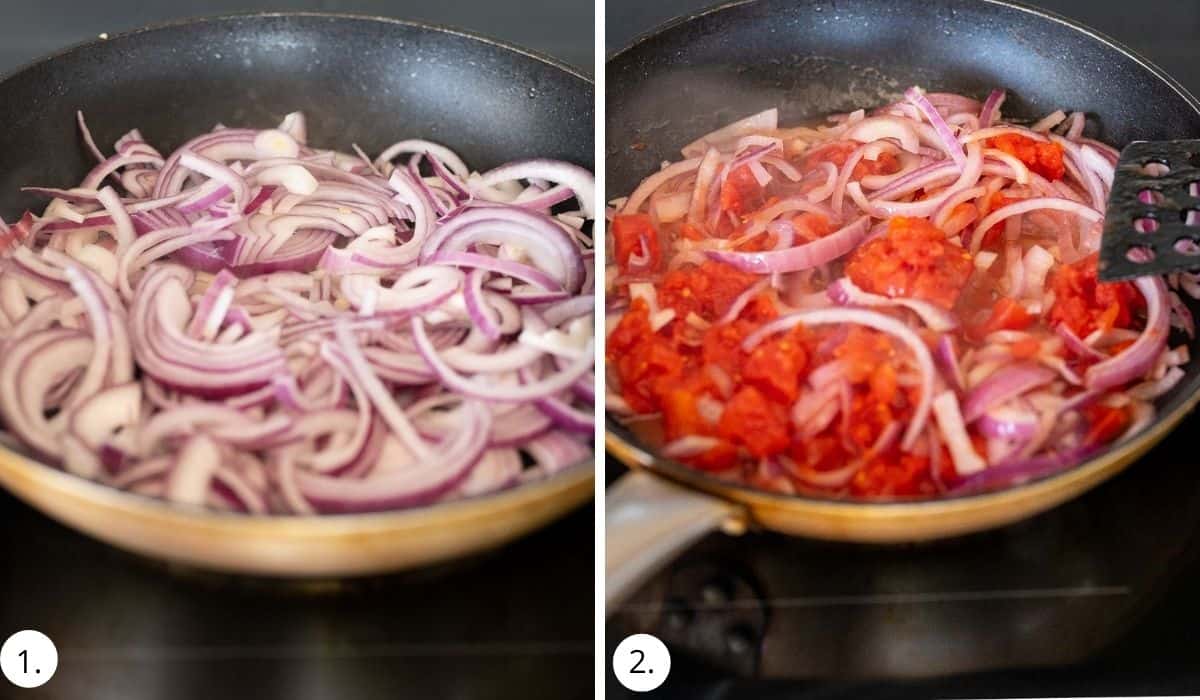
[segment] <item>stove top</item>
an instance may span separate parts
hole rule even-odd
[[[467,698],[582,698],[593,696],[594,613],[593,508],[584,508],[540,532],[496,552],[412,573],[356,580],[294,582],[226,576],[171,566],[122,553],[56,524],[4,494],[0,508],[0,637],[30,627],[46,633],[56,643],[60,659],[56,676],[43,688],[24,692],[20,697],[66,699],[252,698],[394,700],[402,688],[408,697]]]
[[[655,696],[665,698],[997,697],[1200,693],[1200,654],[1192,640],[1200,621],[1200,480],[1190,443],[1200,419],[1192,416],[1163,443],[1125,473],[1079,499],[1043,515],[1005,529],[938,543],[900,546],[858,546],[811,541],[768,533],[707,537],[654,578],[609,618],[606,633],[609,657],[625,635],[645,631],[660,637],[672,651],[671,676]],[[1133,4],[1111,0],[1043,0],[1031,3],[1071,17],[1128,43],[1200,95],[1200,65],[1195,62],[1195,38],[1200,31],[1200,4],[1153,0]],[[662,0],[657,3],[607,0],[607,47],[615,51],[660,22],[711,4],[694,0]],[[632,697],[609,673],[607,690],[609,698]],[[623,470],[610,459],[609,479]]]
[[[1039,679],[1062,684],[1054,693],[1032,686],[1042,696],[1115,692],[1109,684],[1127,680],[1166,694],[1200,690],[1200,654],[1190,641],[1200,618],[1200,603],[1193,592],[1200,583],[1200,497],[1193,460],[1188,458],[1189,430],[1200,426],[1194,417],[1132,469],[1074,502],[1009,528],[937,543],[896,546],[843,545],[762,533],[733,538],[717,534],[705,539],[644,586],[610,618],[606,635],[611,650],[627,634],[650,631],[672,649],[671,679],[659,692],[662,697],[693,697],[699,687],[715,693],[708,697],[734,697],[765,680],[785,684],[792,698],[802,689],[819,698],[842,687],[862,689],[862,684],[883,683],[923,696],[932,682],[966,696],[1000,696],[995,683]],[[609,684],[610,697],[624,697],[618,685]]]

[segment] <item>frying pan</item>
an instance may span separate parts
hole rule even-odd
[[[664,160],[679,160],[679,149],[693,139],[735,119],[771,107],[780,107],[780,123],[788,124],[894,101],[910,85],[983,97],[995,86],[1008,89],[1005,116],[1032,120],[1059,108],[1085,111],[1091,119],[1087,134],[1120,146],[1135,140],[1171,139],[1200,132],[1200,102],[1158,68],[1110,38],[1051,13],[1001,0],[753,0],[722,5],[666,24],[611,57],[607,63],[606,180],[610,197],[629,192]],[[653,569],[716,527],[736,534],[751,525],[791,534],[835,540],[888,543],[942,538],[1004,525],[1045,510],[1078,495],[1120,471],[1164,437],[1195,406],[1200,388],[1200,363],[1191,362],[1181,383],[1157,402],[1158,418],[1150,427],[1088,462],[1050,477],[999,492],[926,501],[863,503],[777,494],[725,482],[657,456],[611,415],[606,419],[608,451],[635,469],[607,491],[607,598],[610,605],[628,595]],[[1190,342],[1193,358],[1200,345]]]
[[[593,89],[590,81],[567,67],[527,51],[457,31],[388,19],[320,14],[257,14],[197,20],[160,26],[78,46],[35,63],[0,81],[0,212],[9,218],[38,203],[17,192],[21,185],[74,186],[90,167],[75,127],[75,110],[83,109],[98,144],[109,144],[130,128],[139,127],[151,143],[170,150],[217,123],[264,128],[277,124],[285,113],[302,109],[308,117],[311,143],[346,150],[355,142],[372,153],[401,138],[425,138],[448,144],[475,168],[486,169],[514,159],[542,156],[588,165],[593,161]],[[546,523],[585,501],[593,490],[591,461],[499,494],[409,510],[359,515],[310,517],[255,517],[184,508],[118,491],[54,470],[9,450],[0,450],[0,484],[44,513],[94,537],[141,554],[224,571],[293,577],[358,575],[414,567],[496,546]]]

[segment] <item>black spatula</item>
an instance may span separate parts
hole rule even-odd
[[[1099,263],[1099,278],[1104,281],[1117,281],[1143,276],[1200,270],[1200,140],[1178,140],[1158,142],[1134,142],[1124,149],[1117,164],[1104,222]]]

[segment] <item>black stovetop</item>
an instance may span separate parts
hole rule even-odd
[[[1013,527],[941,543],[889,547],[830,544],[766,533],[708,537],[658,575],[610,618],[606,632],[609,657],[626,634],[649,631],[664,640],[672,652],[671,678],[654,695],[663,698],[725,698],[1002,697],[1200,693],[1200,653],[1193,640],[1200,623],[1200,466],[1190,442],[1200,427],[1200,416],[1192,416],[1164,443],[1123,474],[1072,503]],[[1200,64],[1195,59],[1200,26],[1200,4],[1164,1],[1044,0],[1032,3],[1086,23],[1131,45],[1200,95]],[[607,47],[612,52],[661,21],[709,5],[698,0],[607,0]],[[608,697],[633,697],[608,674]],[[609,478],[621,469],[610,460]]]
[[[20,691],[0,678],[0,698],[52,698],[56,700],[185,700],[189,699],[392,700],[399,698],[592,698],[594,677],[594,511],[590,506],[507,548],[470,560],[398,577],[299,585],[211,575],[175,569],[123,554],[59,526],[0,491],[0,641],[21,628],[38,628],[55,640],[61,657],[56,676],[40,690]],[[38,56],[104,32],[113,33],[177,17],[279,9],[339,11],[392,16],[466,28],[541,51],[592,74],[593,6],[590,0],[520,0],[500,4],[484,0],[432,3],[403,0],[177,0],[170,2],[40,0],[36,3],[5,3],[0,24],[0,74]]]

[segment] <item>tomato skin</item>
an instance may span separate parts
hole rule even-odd
[[[614,250],[619,268],[624,273],[630,272],[630,258],[639,253],[648,257],[646,268],[651,271],[657,270],[661,264],[662,259],[661,244],[658,233],[655,229],[649,214],[622,214],[614,217],[609,227],[614,243]],[[638,269],[644,271],[643,267]]]
[[[742,165],[730,171],[723,182],[720,191],[720,206],[723,211],[731,212],[739,216],[743,216],[761,207],[764,201],[764,192],[748,165]]]
[[[1063,159],[1063,149],[1058,143],[1038,141],[1021,134],[1009,133],[988,139],[988,146],[1005,152],[1019,159],[1032,171],[1051,181],[1062,179],[1065,173],[1065,167]]]
[[[889,221],[887,233],[855,249],[846,267],[846,273],[855,284],[866,291],[892,297],[908,297],[927,300],[948,310],[954,306],[974,267],[970,253],[961,247],[947,241],[944,233],[925,219],[895,217]]]
[[[1064,324],[1082,338],[1095,331],[1131,327],[1136,313],[1144,308],[1144,299],[1133,285],[1127,282],[1109,283],[1099,283],[1097,269],[1098,255],[1094,254],[1072,265],[1059,266],[1051,274],[1049,281],[1050,289],[1054,292],[1055,300],[1047,315],[1050,325]]]
[[[1123,407],[1111,407],[1100,404],[1092,404],[1081,410],[1089,426],[1088,432],[1084,439],[1084,444],[1106,444],[1118,438],[1124,431],[1129,422],[1129,415],[1127,409]]]
[[[991,315],[983,328],[984,335],[1001,330],[1025,330],[1033,324],[1035,317],[1028,312],[1023,305],[1009,297],[1000,297],[993,307]]]
[[[719,423],[719,435],[732,443],[741,444],[757,459],[783,452],[789,445],[788,415],[785,408],[769,400],[753,386],[743,386],[728,402]]]

